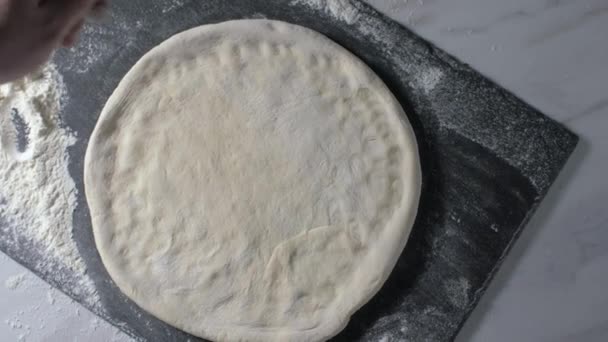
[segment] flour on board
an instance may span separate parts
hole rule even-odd
[[[432,67],[427,68],[429,69],[425,69],[416,74],[415,78],[418,86],[427,94],[433,91],[438,83],[440,82],[444,75],[442,70],[438,68]]]
[[[450,279],[445,281],[444,285],[445,289],[449,295],[449,299],[452,304],[457,307],[461,308],[465,308],[469,302],[469,296],[470,286],[469,282],[466,278],[462,277],[458,279]]]
[[[182,0],[174,0],[170,1],[165,1],[161,10],[163,14],[165,14],[179,8],[180,7],[184,6],[184,1]]]
[[[359,18],[359,14],[357,9],[351,4],[350,0],[293,0],[292,3],[295,4],[305,4],[309,6],[317,9],[322,10],[336,18],[348,24],[352,24]]]
[[[375,21],[366,16],[362,16],[358,7],[350,0],[292,0],[290,4],[297,5],[303,5],[331,16],[337,20],[356,26],[355,30],[361,32],[367,39],[371,39],[378,45],[384,49],[383,53],[388,55],[392,54],[391,48],[400,42],[395,40],[394,37],[386,26],[380,25]],[[410,73],[417,72],[415,64],[406,63],[398,63],[399,68]]]
[[[76,186],[68,171],[68,148],[76,142],[76,136],[63,126],[59,117],[61,98],[64,92],[62,80],[54,66],[49,65],[17,82],[0,86],[0,232],[5,249],[17,252],[25,248],[31,249],[41,256],[33,267],[39,272],[50,272],[58,282],[63,270],[71,271],[69,287],[72,292],[82,296],[90,307],[98,307],[99,299],[94,285],[86,273],[86,267],[72,236],[72,217],[76,204]]]

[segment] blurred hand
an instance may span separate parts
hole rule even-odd
[[[0,0],[0,84],[23,76],[48,60],[53,51],[60,46],[70,46],[75,42],[86,17],[92,12],[106,5],[106,0]]]

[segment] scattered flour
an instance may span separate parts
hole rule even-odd
[[[424,1],[419,0],[415,1],[401,0],[366,0],[366,2],[382,12],[383,12],[395,20],[406,26],[411,27],[417,26],[421,22],[423,22],[425,17],[424,6],[425,5]]]
[[[95,318],[91,321],[91,322],[90,326],[93,331],[96,331],[99,327],[100,323],[99,319]]]
[[[67,63],[63,66],[68,70],[80,74],[90,73],[100,62],[109,58],[116,58],[124,46],[132,44],[136,32],[130,19],[125,14],[118,11],[110,11],[97,20],[88,24],[83,27],[78,43],[68,50],[60,50],[71,58],[63,58]],[[139,24],[144,25],[140,19]]]
[[[362,16],[357,6],[350,0],[292,0],[290,4],[299,5],[305,5],[315,10],[324,12],[332,16],[336,19],[351,24],[356,25],[355,29],[364,35],[366,38],[371,40],[384,49],[383,53],[387,55],[393,54],[392,50],[394,47],[402,44],[401,40],[396,38],[391,29],[381,24],[376,20],[367,16]],[[401,63],[397,62],[397,66],[402,70],[410,74],[421,73],[414,64],[405,62]],[[380,8],[383,8],[381,0],[367,1]],[[406,1],[401,7],[407,5]]]
[[[6,288],[11,290],[15,290],[19,288],[24,283],[26,275],[25,273],[20,273],[22,274],[15,275],[10,277],[6,279],[5,284]]]
[[[77,141],[74,134],[62,126],[59,115],[61,98],[64,92],[63,81],[53,65],[48,65],[36,73],[16,82],[0,86],[0,233],[4,239],[2,243],[7,250],[18,251],[24,248],[35,250],[41,257],[33,267],[40,272],[48,272],[58,279],[65,270],[70,270],[70,290],[87,299],[87,304],[94,308],[100,302],[93,283],[86,274],[86,266],[79,253],[72,237],[72,217],[76,204],[76,187],[68,171],[68,157],[67,149]],[[17,120],[25,127],[19,132],[16,124]]]
[[[164,2],[166,3],[165,5],[161,10],[162,13],[165,14],[185,5],[183,0],[169,0]]]
[[[451,279],[446,281],[444,285],[445,289],[448,294],[449,299],[451,303],[455,306],[459,308],[465,308],[469,301],[469,296],[470,284],[466,278],[460,278],[458,279]]]
[[[52,288],[41,279],[26,272],[25,281],[19,290],[11,293],[9,302],[14,303],[0,310],[5,326],[0,327],[0,341],[93,341],[116,342],[135,342],[131,338],[110,324],[106,324],[92,313],[81,308],[69,297]],[[47,297],[53,298],[53,305],[46,304]],[[6,296],[10,293],[5,291]]]
[[[47,300],[50,305],[54,305],[56,300],[55,299],[52,289],[50,289],[47,293]]]
[[[25,341],[27,337],[31,334],[31,328],[29,325],[22,323],[20,319],[16,318],[11,318],[13,319],[9,319],[5,320],[5,322],[9,327],[12,330],[18,332],[17,339],[19,341]]]
[[[6,319],[5,322],[7,325],[13,329],[20,329],[24,326],[23,325],[19,319],[14,318],[12,319]]]
[[[423,70],[417,74],[416,79],[417,85],[424,90],[425,93],[428,94],[432,92],[443,77],[444,75],[442,70],[434,67],[430,67],[430,68]]]
[[[292,3],[294,4],[298,4],[302,3],[314,8],[321,10],[346,23],[349,24],[356,22],[359,17],[358,10],[352,5],[350,0],[293,0]]]

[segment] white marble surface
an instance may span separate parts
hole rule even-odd
[[[537,213],[524,232],[459,336],[456,342],[513,342],[565,342],[572,341],[601,342],[608,341],[608,171],[608,0],[369,0],[373,5],[465,62],[550,116],[568,126],[581,137],[580,146]],[[0,257],[0,340],[7,341],[45,341],[130,341],[125,336],[30,275],[15,289],[2,285],[7,278],[28,272],[5,257]]]

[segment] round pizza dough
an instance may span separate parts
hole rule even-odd
[[[346,325],[350,316],[377,292],[390,273],[407,240],[416,215],[420,192],[421,174],[415,136],[400,105],[380,79],[356,57],[317,32],[291,24],[265,20],[241,20],[203,26],[175,35],[145,55],[127,74],[106,104],[89,143],[85,164],[85,184],[97,248],[112,279],[129,298],[156,317],[193,335],[217,341],[319,341],[335,335]]]

